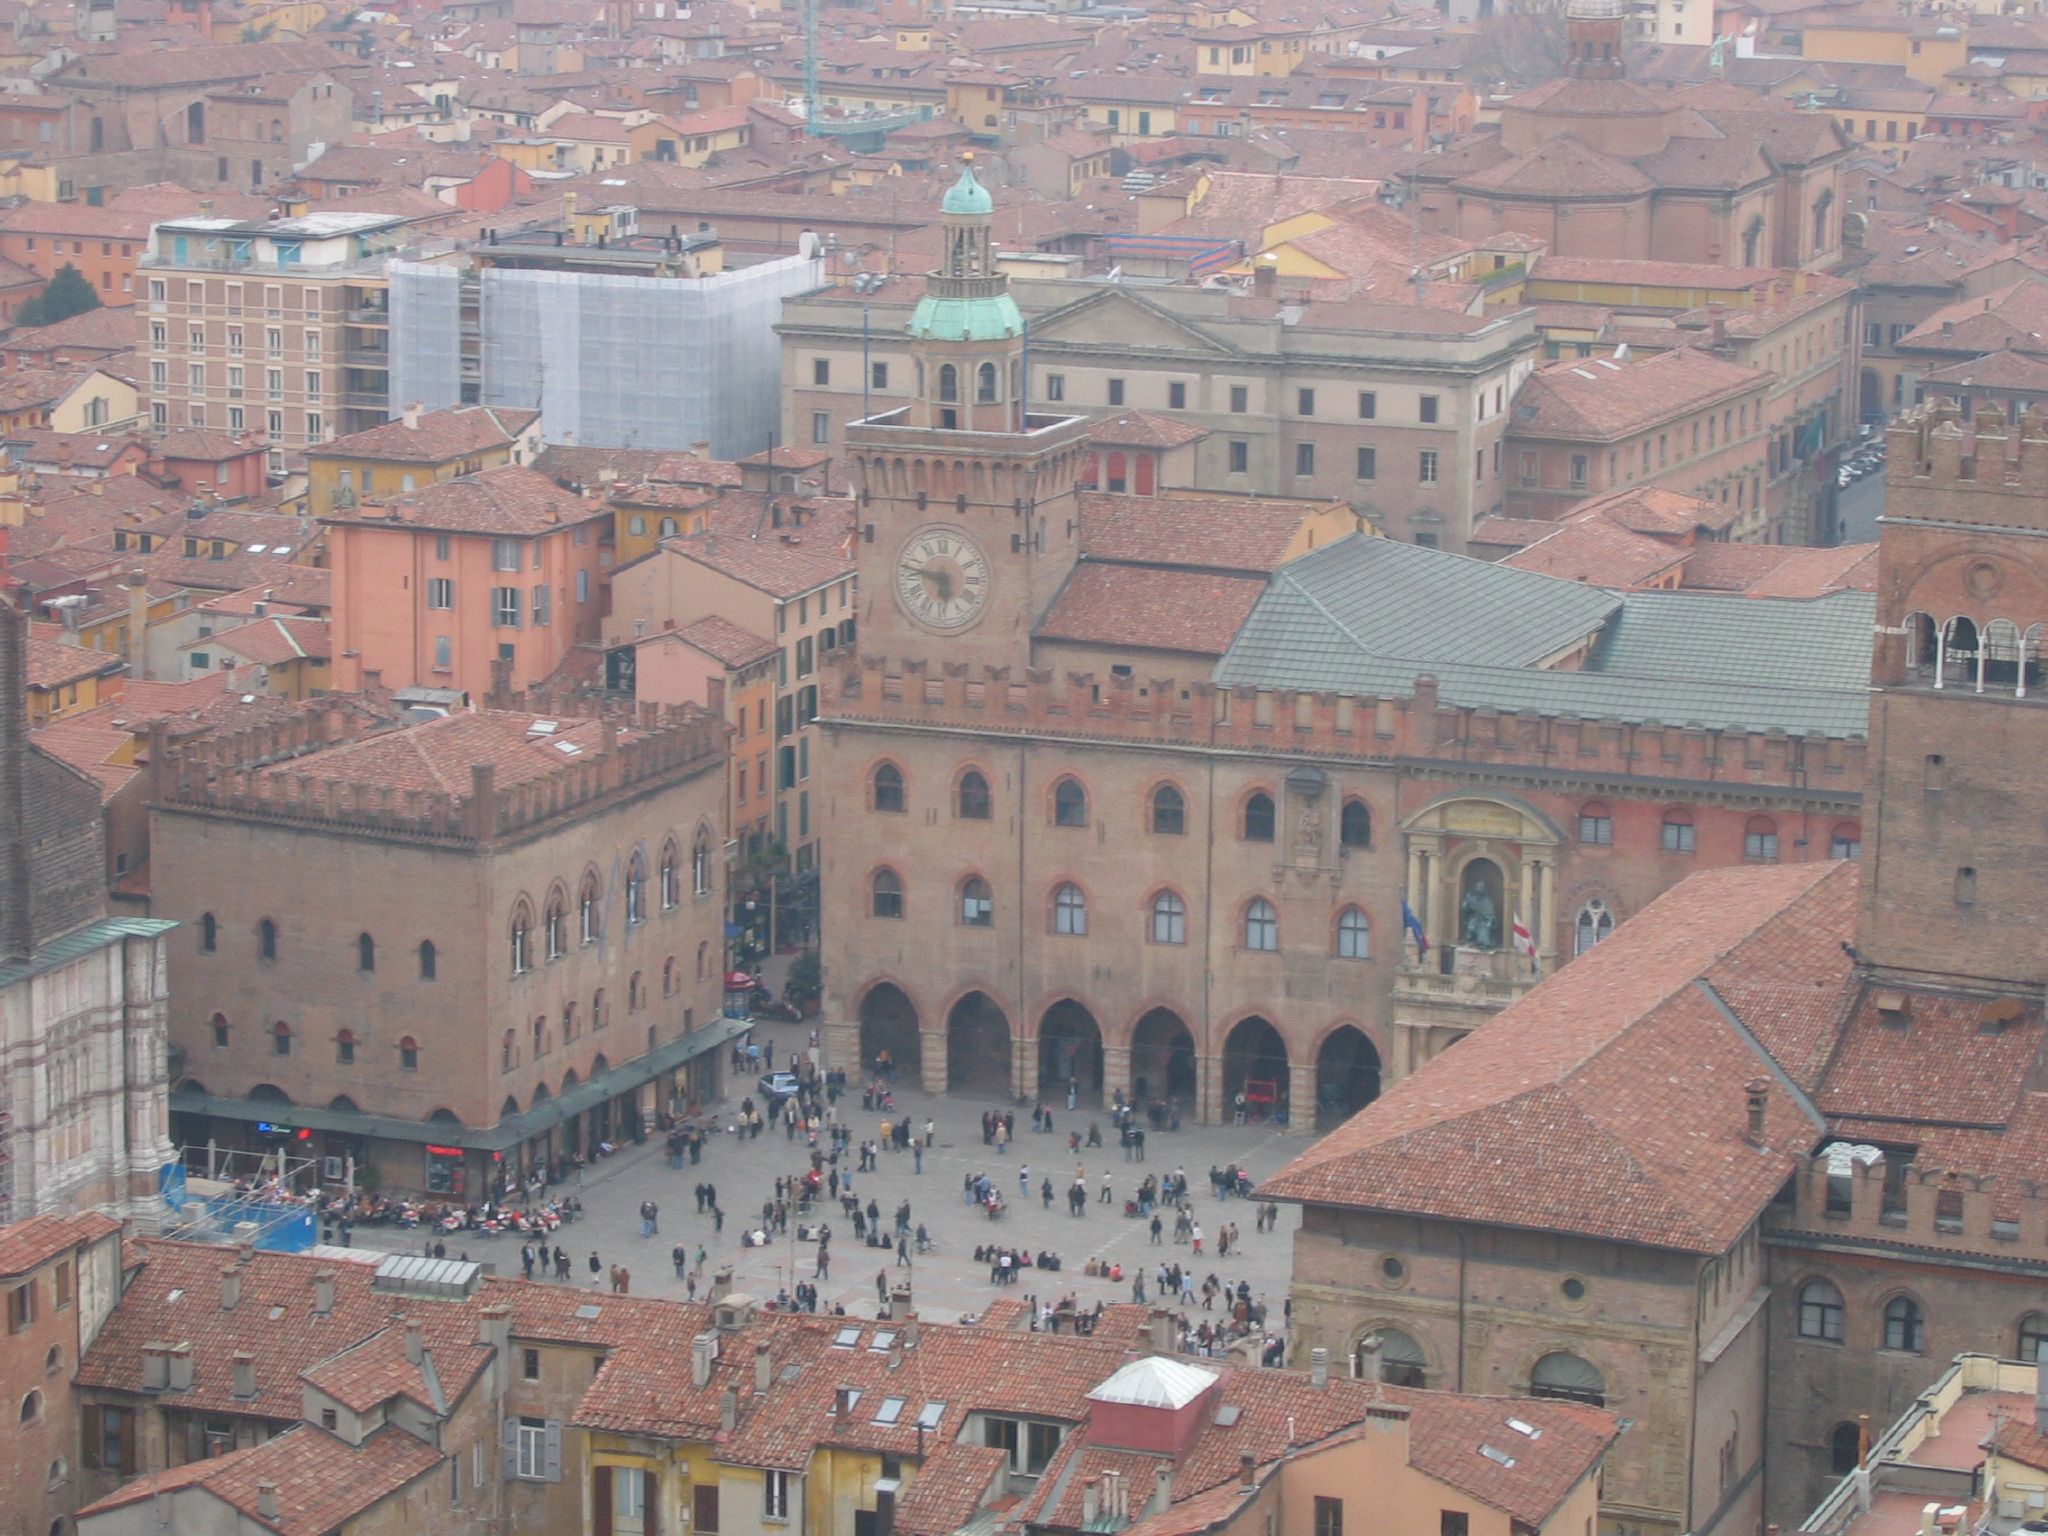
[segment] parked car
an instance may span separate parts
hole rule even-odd
[[[758,1080],[757,1086],[762,1095],[769,1100],[778,1101],[792,1097],[797,1093],[799,1085],[795,1074],[785,1071],[773,1071],[763,1074]]]

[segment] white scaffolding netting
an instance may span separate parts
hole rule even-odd
[[[388,266],[391,336],[390,405],[394,412],[414,403],[433,410],[460,404],[460,272],[454,267],[393,260]]]

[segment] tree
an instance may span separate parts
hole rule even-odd
[[[798,955],[792,964],[784,989],[786,998],[806,1013],[822,992],[822,972],[819,952],[815,949],[806,949]]]
[[[66,263],[58,269],[43,291],[22,305],[15,318],[17,326],[32,327],[51,324],[100,307],[100,300],[88,281],[73,265]]]

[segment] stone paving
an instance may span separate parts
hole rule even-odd
[[[854,1175],[854,1191],[879,1205],[885,1229],[902,1199],[912,1202],[912,1227],[924,1223],[937,1250],[898,1266],[893,1250],[863,1246],[836,1204],[820,1201],[817,1215],[832,1226],[830,1277],[815,1278],[816,1244],[795,1239],[797,1219],[762,1248],[742,1249],[741,1233],[750,1218],[756,1227],[777,1175],[800,1176],[808,1166],[807,1148],[776,1127],[744,1141],[723,1133],[708,1138],[700,1165],[671,1169],[661,1140],[629,1148],[585,1171],[582,1183],[555,1192],[578,1194],[586,1213],[553,1238],[570,1253],[572,1284],[590,1286],[589,1255],[629,1268],[631,1294],[685,1295],[670,1254],[677,1243],[706,1250],[705,1277],[730,1264],[736,1288],[766,1300],[803,1279],[819,1286],[821,1312],[841,1302],[851,1315],[873,1315],[878,1269],[894,1281],[908,1276],[919,1313],[939,1322],[974,1313],[998,1296],[1130,1301],[1133,1265],[1176,1261],[1235,1286],[1242,1279],[1269,1307],[1269,1328],[1279,1331],[1299,1211],[1283,1204],[1274,1232],[1256,1233],[1254,1202],[1212,1195],[1208,1169],[1238,1163],[1256,1180],[1271,1175],[1309,1143],[1273,1126],[1195,1126],[1147,1134],[1146,1164],[1126,1163],[1104,1114],[1055,1108],[1052,1134],[1031,1132],[1028,1108],[1018,1115],[1015,1139],[1003,1156],[981,1143],[980,1116],[998,1104],[959,1096],[933,1097],[913,1089],[896,1093],[897,1112],[935,1123],[936,1140],[918,1170],[911,1152],[882,1152],[877,1172]],[[1124,1202],[1149,1170],[1163,1176],[1185,1168],[1193,1213],[1205,1239],[1202,1259],[1173,1241],[1170,1212],[1160,1247],[1151,1245],[1148,1221],[1124,1217]],[[1013,1286],[996,1288],[972,1251],[986,1243],[1062,1256],[1061,1272],[1029,1271]],[[469,1233],[447,1240],[449,1257],[464,1253],[506,1275],[519,1274],[521,1237]],[[1067,1150],[1069,1130],[1085,1131],[1092,1118],[1103,1126],[1106,1145],[1078,1153],[1090,1193],[1084,1216],[1070,1216],[1065,1198],[1078,1158]],[[986,1172],[1004,1193],[1008,1212],[995,1223],[963,1200],[963,1179]],[[419,1251],[426,1234],[369,1226],[355,1231],[356,1246]],[[878,1137],[883,1114],[862,1112],[858,1091],[838,1101],[854,1142]],[[696,1208],[692,1190],[701,1180],[713,1183],[726,1214],[722,1235]],[[1242,1245],[1220,1260],[1215,1253],[1218,1229],[1231,1222],[1241,1229]],[[660,1206],[658,1235],[642,1237],[638,1206],[650,1198]],[[1124,1266],[1120,1282],[1083,1273],[1091,1256]],[[1111,1175],[1112,1203],[1098,1200],[1103,1172]],[[1048,1209],[1039,1192],[1048,1175],[1056,1193]],[[1203,1320],[1200,1299],[1184,1309],[1191,1321]],[[1019,1172],[1028,1166],[1030,1194],[1019,1194]]]

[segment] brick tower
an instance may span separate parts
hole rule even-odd
[[[2048,633],[2048,416],[2030,415],[2013,424],[1994,410],[1967,421],[1947,402],[1903,416],[1891,427],[1887,508],[1882,530],[1871,717],[1872,780],[1866,805],[1857,957],[1880,978],[1985,989],[2040,989],[2048,979],[2048,932],[2041,920],[2048,869],[2048,698],[2043,686],[2042,645]]]
[[[1568,74],[1578,79],[1619,79],[1624,77],[1623,48],[1628,20],[1627,0],[1572,0],[1567,9]]]

